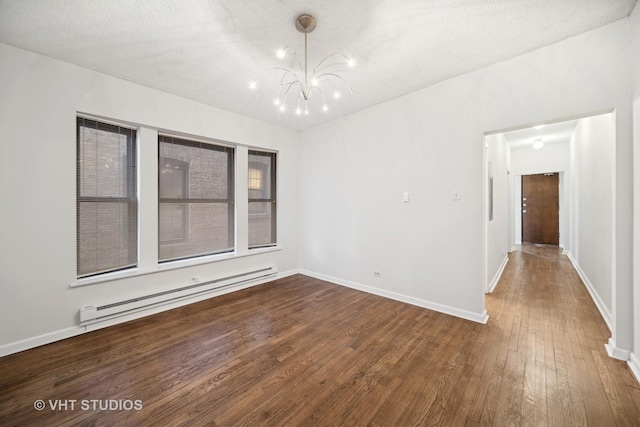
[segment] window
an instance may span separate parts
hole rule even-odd
[[[249,248],[256,248],[276,245],[277,241],[276,224],[276,154],[272,153],[249,150],[248,188],[249,198]]]
[[[136,130],[78,117],[77,122],[77,254],[77,276],[84,277],[137,266],[137,197],[136,174]]]
[[[234,211],[234,152],[232,148],[160,135],[159,140],[159,260],[163,262],[233,251],[235,244]]]

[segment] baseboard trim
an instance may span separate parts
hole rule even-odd
[[[346,280],[341,279],[323,274],[302,269],[298,272],[304,275],[361,291],[371,294],[387,298],[406,303],[468,320],[483,324],[487,322],[489,317],[486,310],[482,313],[476,313],[428,301],[398,293],[377,288]]]
[[[614,340],[612,336],[605,345],[605,348],[609,356],[612,358],[624,361],[630,360],[630,351],[616,346],[616,345]]]
[[[47,333],[33,337],[10,343],[0,346],[0,357],[2,357],[45,345],[54,342],[66,339],[86,332],[85,326],[75,326]]]
[[[490,283],[486,292],[487,293],[492,293],[497,285],[505,269],[509,259],[506,255],[494,277]]]
[[[627,363],[639,384],[640,384],[640,360],[636,357],[635,353],[630,353],[628,362]]]
[[[612,329],[611,315],[590,281],[578,263],[574,258],[570,251],[563,252],[570,261],[586,287],[600,313],[608,327],[611,332]]]
[[[193,297],[188,297],[178,301],[157,306],[148,309],[144,309],[118,317],[87,325],[78,325],[56,331],[50,332],[37,336],[6,344],[0,346],[0,357],[6,356],[72,337],[78,335],[151,315],[166,311],[183,306],[244,289],[300,273],[297,269],[279,273],[272,277],[260,279],[246,283],[220,290],[213,290],[207,293]]]

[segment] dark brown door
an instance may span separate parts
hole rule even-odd
[[[523,242],[557,245],[559,244],[559,173],[549,174],[522,175],[522,238]]]

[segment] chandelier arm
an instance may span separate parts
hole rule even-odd
[[[346,85],[349,90],[349,91],[352,95],[354,93],[351,87],[346,80],[342,77],[334,73],[322,73],[315,78],[319,79],[325,77],[334,77],[340,80]]]
[[[280,67],[272,67],[263,70],[257,75],[253,78],[253,81],[257,81],[261,76],[262,75],[267,73],[271,71],[280,71],[284,72],[282,77],[281,80],[281,84],[284,79],[285,76],[290,73],[295,75],[296,74],[286,68]]]
[[[286,99],[291,88],[295,85],[299,86],[302,92],[303,88],[302,83],[298,80],[294,80],[296,81],[288,82],[283,86],[287,86],[286,87],[283,97],[283,100],[286,104]]]
[[[322,66],[323,63],[331,58],[335,57],[339,57],[345,60],[347,64],[349,63],[350,59],[350,58],[343,54],[338,53],[334,53],[334,54],[329,55],[321,60],[316,66],[314,69],[314,73],[318,70],[320,70]],[[328,64],[327,67],[338,65],[339,64]]]
[[[316,91],[320,93],[323,97],[324,100],[324,93],[320,87],[316,86],[313,86],[309,88],[308,93],[308,98],[310,98],[313,91]]]
[[[286,77],[290,74],[297,80],[299,81],[299,79],[295,73],[289,70],[284,69],[282,70],[286,72],[281,76],[280,83],[281,86],[286,83],[284,81]]]
[[[263,74],[266,73],[270,71],[278,71],[291,72],[291,71],[285,68],[281,67],[271,67],[266,69],[265,69],[259,74]]]

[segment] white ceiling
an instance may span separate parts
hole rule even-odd
[[[242,0],[0,0],[0,42],[32,51],[240,114],[295,129],[305,129],[366,108],[455,76],[526,53],[628,16],[636,0]],[[295,18],[303,12],[316,16],[318,27],[309,37],[309,65],[332,53],[342,53],[356,57],[358,66],[344,74],[355,94],[342,97],[328,112],[313,112],[308,117],[278,112],[272,104],[277,87],[277,79],[273,81],[273,92],[264,88],[254,92],[247,89],[247,84],[258,72],[278,64],[272,53],[284,44],[302,53],[303,37],[294,27]]]
[[[562,122],[546,124],[541,129],[537,129],[530,127],[515,130],[503,133],[509,145],[512,149],[531,148],[536,138],[542,138],[544,145],[563,143],[568,143],[572,134],[577,124],[578,120],[571,120]]]

